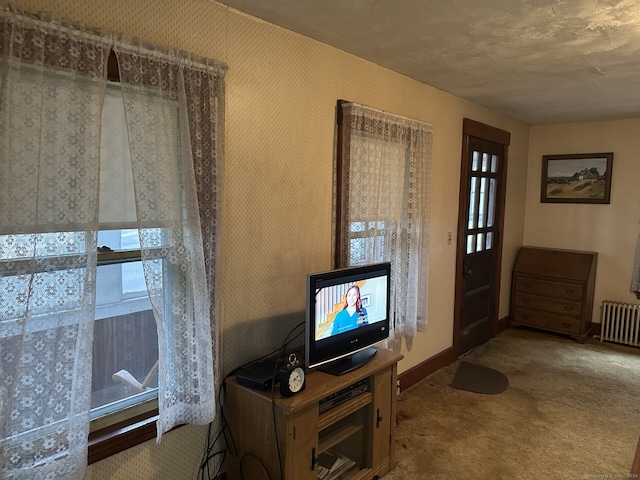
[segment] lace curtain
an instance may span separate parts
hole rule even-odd
[[[223,153],[219,139],[224,103],[224,65],[175,51],[155,49],[129,38],[87,31],[52,20],[46,21],[0,8],[0,459],[2,478],[83,478],[86,468],[91,386],[92,343],[99,216],[101,111],[105,94],[107,57],[113,48],[119,60],[136,198],[136,211],[144,270],[159,337],[159,407],[158,436],[181,423],[209,424],[214,418],[214,351],[211,323],[215,320],[215,258],[218,240],[218,182]],[[159,246],[149,229],[161,227],[169,232],[168,241]],[[164,281],[172,285],[172,297],[162,295],[158,262],[163,262]]]
[[[340,194],[338,246],[340,266],[344,266],[390,261],[392,265],[391,296],[391,310],[395,315],[391,337],[411,337],[426,328],[427,286],[430,200],[430,177],[432,142],[432,130],[431,125],[351,103],[341,104],[342,114],[342,155],[340,173]]]
[[[137,215],[144,273],[158,327],[159,351],[159,405],[158,436],[181,423],[210,423],[213,419],[215,400],[210,319],[211,311],[209,281],[206,271],[200,212],[206,222],[212,238],[216,239],[215,226],[210,219],[217,218],[217,197],[203,198],[203,211],[199,212],[198,192],[193,157],[197,153],[199,174],[205,168],[214,175],[211,185],[218,185],[214,165],[202,165],[205,154],[215,148],[215,131],[209,124],[214,119],[219,119],[222,112],[219,101],[222,91],[220,66],[214,62],[209,65],[195,63],[171,53],[154,51],[142,44],[133,45],[117,40],[113,48],[118,60],[131,154]],[[162,247],[160,256],[152,227],[163,227],[169,234]],[[163,297],[163,284],[172,284],[172,299]],[[206,185],[200,177],[200,194],[204,195]],[[164,277],[156,274],[165,269]]]
[[[3,478],[81,478],[86,467],[91,385],[91,361],[97,250],[100,124],[106,62],[110,46],[102,39],[86,33],[80,36],[60,25],[49,26],[1,11],[0,16],[0,184],[0,260],[0,460]]]

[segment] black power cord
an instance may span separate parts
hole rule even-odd
[[[284,480],[280,443],[278,437],[278,431],[276,423],[275,398],[275,381],[278,368],[278,361],[276,361],[274,366],[273,379],[271,387],[271,395],[272,415],[275,439],[277,449],[279,469],[280,469],[280,479]],[[289,336],[293,334],[300,326],[304,326],[306,322],[301,322],[293,328],[285,338],[280,348],[280,354],[278,358],[283,358],[286,352],[286,348],[289,343],[293,341],[305,331],[303,330],[297,333],[290,341]]]
[[[209,423],[207,437],[207,448],[199,468],[198,480],[210,480],[214,479],[219,475],[226,456],[227,448],[236,452],[237,448],[232,437],[230,437],[230,442],[226,442],[225,432],[227,431],[228,426],[222,405],[222,395],[224,388],[224,380],[220,386],[218,392],[218,404],[220,407],[220,413],[221,429],[213,440],[211,440],[213,423]],[[222,455],[218,468],[212,478],[210,470],[210,462],[216,457]],[[216,445],[221,438],[225,438],[225,445],[222,445],[219,450],[214,451]]]
[[[300,327],[304,326],[305,322],[299,322],[286,336],[280,347],[256,359],[237,367],[225,376],[218,389],[218,403],[220,410],[220,429],[212,441],[212,434],[213,422],[209,424],[207,436],[207,445],[198,472],[198,480],[213,480],[220,474],[225,460],[227,451],[234,457],[238,456],[237,447],[226,418],[224,408],[223,395],[226,391],[226,380],[245,367],[278,353],[274,365],[274,371],[271,396],[272,412],[280,472],[280,479],[283,479],[282,459],[275,421],[275,383],[279,360],[283,356],[287,346],[302,334],[305,330],[302,330],[289,340],[290,336]],[[241,469],[240,473],[243,480],[242,465],[247,457],[254,457],[262,466],[267,474],[271,478],[263,461],[255,455],[247,453],[242,456],[240,465]],[[212,478],[210,468],[210,461],[221,455],[223,455],[219,465]],[[225,443],[216,449],[216,445],[223,439]]]

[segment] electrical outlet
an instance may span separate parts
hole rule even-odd
[[[447,244],[450,245],[452,244],[452,232],[448,232],[447,235]]]

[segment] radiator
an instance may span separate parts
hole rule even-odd
[[[602,304],[601,335],[600,340],[635,346],[640,346],[640,305],[605,300]]]

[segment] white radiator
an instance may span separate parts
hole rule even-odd
[[[602,304],[601,335],[600,337],[601,341],[607,341],[635,346],[640,346],[640,305],[605,300]]]

